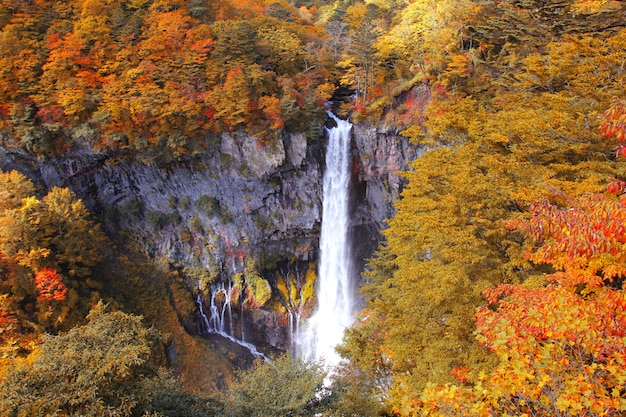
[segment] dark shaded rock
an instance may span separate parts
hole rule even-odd
[[[331,117],[327,118],[324,124],[324,125],[327,129],[331,129],[337,127],[338,125],[336,121],[332,118]]]

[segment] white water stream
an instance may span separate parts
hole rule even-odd
[[[326,170],[323,180],[323,206],[320,245],[320,261],[318,269],[317,296],[318,304],[315,312],[302,328],[297,340],[298,354],[305,359],[322,360],[328,366],[336,366],[341,359],[334,349],[342,340],[345,329],[353,323],[354,295],[352,273],[351,246],[348,238],[350,183],[351,169],[350,146],[352,124],[329,114],[337,123],[337,127],[328,130],[328,145],[326,153]]]
[[[211,288],[210,316],[208,318],[203,307],[204,302],[201,293],[196,298],[197,313],[200,324],[198,329],[198,333],[203,334],[209,334],[211,333],[219,335],[245,348],[256,358],[262,358],[266,361],[270,360],[267,356],[257,350],[256,345],[243,341],[243,329],[242,332],[242,339],[237,339],[234,335],[231,306],[230,302],[233,289],[232,283],[229,281],[227,285],[223,283],[213,284]],[[220,309],[216,300],[217,296],[221,296],[222,300]],[[228,330],[225,329],[228,323]]]

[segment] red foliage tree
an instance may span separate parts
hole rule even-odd
[[[39,301],[62,301],[66,298],[67,290],[66,286],[63,284],[62,279],[58,274],[56,270],[49,268],[41,268],[35,275],[34,282],[39,294]]]

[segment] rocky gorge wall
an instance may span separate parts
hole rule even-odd
[[[188,162],[162,167],[138,162],[116,161],[106,155],[85,151],[72,151],[62,158],[38,159],[23,153],[4,152],[0,160],[2,171],[18,170],[46,189],[56,186],[67,187],[83,200],[87,207],[102,220],[107,231],[112,234],[123,232],[144,248],[150,255],[164,257],[184,270],[190,287],[207,288],[210,282],[224,279],[244,271],[252,259],[259,273],[281,263],[316,262],[322,211],[322,177],[324,169],[324,136],[321,131],[319,140],[309,141],[301,134],[288,134],[269,145],[251,136],[222,134],[218,144],[204,155]],[[399,198],[404,181],[397,172],[408,169],[408,162],[418,156],[419,150],[404,137],[372,126],[354,125],[353,130],[353,180],[354,192],[351,228],[356,244],[354,248],[356,258],[362,260],[372,254],[380,238],[380,231],[393,213],[393,203]],[[279,321],[258,314],[246,324],[251,327],[254,341],[284,349],[286,332],[268,328]]]

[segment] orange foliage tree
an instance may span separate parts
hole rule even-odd
[[[308,101],[315,102],[317,86],[334,85],[335,77],[328,68],[317,64],[316,51],[320,49],[321,31],[301,19],[295,8],[286,2],[274,2],[271,8],[259,0],[221,0],[207,8],[202,2],[174,1],[74,0],[67,2],[40,1],[29,3],[0,0],[0,118],[0,141],[4,147],[21,147],[38,154],[62,154],[74,146],[85,146],[165,163],[203,151],[208,147],[207,136],[222,130],[247,132],[260,137],[278,137],[269,133],[285,129],[303,131],[309,125],[292,122],[305,120],[318,126],[324,115],[320,105],[295,108],[282,102],[291,91],[280,91],[279,78],[288,78]],[[297,79],[306,73],[306,85],[299,85]],[[261,109],[258,102],[261,97],[267,97]]]
[[[577,197],[557,196],[560,203],[541,201],[534,204],[526,218],[508,222],[508,227],[522,232],[528,240],[526,258],[536,264],[548,264],[555,272],[544,276],[531,278],[523,285],[504,284],[483,293],[490,305],[477,309],[477,340],[494,352],[500,361],[493,371],[472,381],[459,378],[463,386],[449,385],[443,388],[429,386],[413,405],[422,412],[427,411],[436,415],[474,415],[593,416],[617,414],[626,411],[623,387],[626,382],[626,295],[623,286],[626,269],[626,227],[626,202],[619,179],[609,187],[613,193],[593,194]],[[618,157],[625,138],[625,101],[618,101],[605,113],[601,133],[608,138],[613,137],[619,141]]]
[[[66,297],[67,291],[68,291],[57,271],[51,268],[42,268],[35,274],[34,281],[36,287],[39,294],[38,301],[63,301]]]
[[[23,175],[13,171],[0,174],[0,327],[5,326],[0,333],[0,351],[3,347],[2,339],[9,340],[9,334],[14,336],[18,344],[41,331],[51,332],[65,328],[82,319],[94,299],[99,298],[96,272],[107,249],[108,241],[98,225],[92,220],[85,206],[67,188],[53,188],[40,199],[36,197],[34,184]]]

